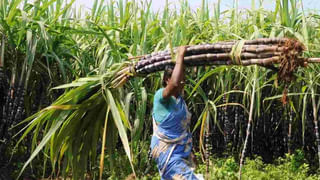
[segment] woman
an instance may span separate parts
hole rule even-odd
[[[153,111],[153,134],[151,144],[151,150],[152,156],[156,161],[160,173],[161,179],[187,179],[185,180],[193,179],[191,180],[198,179],[191,168],[192,137],[189,129],[191,114],[188,112],[186,104],[181,96],[184,86],[184,63],[183,63],[186,47],[184,46],[178,48],[178,54],[175,65],[173,70],[167,67],[164,73],[163,82],[164,88],[159,89],[154,96]]]

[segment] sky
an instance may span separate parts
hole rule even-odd
[[[305,9],[308,10],[315,10],[320,11],[320,0],[302,0]],[[166,0],[153,0],[152,3],[152,9],[155,11],[163,9],[163,8],[165,4]],[[87,8],[91,9],[93,2],[93,0],[76,0],[75,3],[77,6],[82,5]],[[222,11],[231,7],[232,7],[233,3],[234,0],[221,0],[221,9]],[[253,0],[238,0],[239,6],[241,8],[250,8],[251,6],[251,1]],[[264,0],[263,6],[268,9],[273,9],[275,2],[275,0]],[[195,9],[201,6],[201,0],[189,0],[189,5]],[[213,3],[215,3],[219,0],[208,0],[209,2],[209,7],[213,5]],[[170,2],[168,3],[176,4],[180,1],[178,0],[167,0]],[[256,5],[258,5],[259,0],[256,0]]]

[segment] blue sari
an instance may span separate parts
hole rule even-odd
[[[165,119],[159,123],[155,121],[155,111],[153,114],[153,134],[151,142],[151,151],[153,159],[155,159],[162,179],[170,179],[193,180],[198,179],[195,175],[193,171],[191,158],[192,142],[192,136],[189,130],[191,115],[188,111],[185,102],[180,95],[176,100],[175,106],[171,112],[167,115]]]

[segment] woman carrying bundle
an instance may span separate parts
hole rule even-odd
[[[178,48],[178,55],[174,69],[167,67],[164,73],[163,82],[164,88],[159,89],[155,94],[153,105],[153,134],[151,144],[151,153],[153,158],[155,159],[160,173],[161,179],[183,179],[190,180],[199,179],[194,173],[192,167],[191,153],[192,147],[192,136],[189,130],[191,115],[188,110],[186,104],[181,95],[184,87],[184,56],[187,48],[183,46]]]

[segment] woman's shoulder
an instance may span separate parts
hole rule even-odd
[[[155,93],[155,97],[153,98],[156,98],[161,99],[162,97],[163,92],[164,88],[162,88],[158,89]]]
[[[161,88],[159,89],[154,93],[157,94],[162,93],[164,89],[165,88]]]

